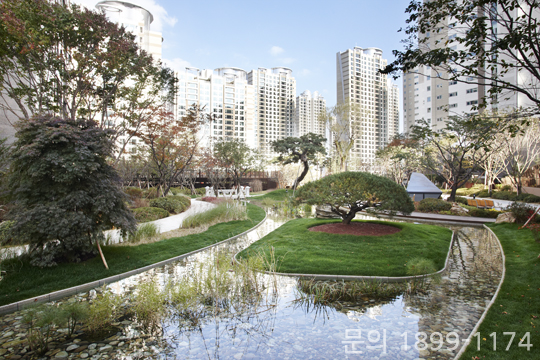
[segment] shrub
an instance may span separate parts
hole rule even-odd
[[[496,199],[505,200],[515,201],[517,196],[516,193],[515,193],[508,191],[500,191],[498,192],[494,192],[493,191],[492,198]]]
[[[143,198],[143,190],[137,187],[127,187],[125,188],[124,189],[124,193],[129,196],[131,200]]]
[[[474,217],[493,218],[497,218],[498,215],[502,213],[501,211],[485,209],[473,208],[469,210],[469,215]]]
[[[463,197],[457,196],[456,195],[455,201],[458,203],[465,204],[463,205],[468,205],[468,201],[466,200],[469,200]]]
[[[501,188],[502,191],[510,191],[511,193],[512,189],[511,185],[503,185]]]
[[[452,205],[452,204],[448,202],[441,199],[439,199],[428,198],[420,201],[418,205],[418,211],[425,212],[432,212],[447,211],[451,209]]]
[[[523,202],[531,203],[535,203],[540,202],[540,197],[535,195],[530,194],[526,194],[522,193],[516,197],[516,200],[525,201]]]
[[[507,207],[507,210],[511,212],[516,219],[517,224],[518,223],[525,223],[532,214],[533,214],[534,210],[532,207],[526,204],[517,202],[513,202],[510,206]],[[535,219],[532,220],[536,220],[538,219],[538,215],[536,215]]]
[[[188,188],[172,187],[169,191],[175,195],[183,195],[190,196],[192,195],[192,191]],[[195,194],[200,196],[204,196],[206,193],[206,189],[204,188],[196,188],[195,190]]]
[[[489,197],[489,190],[482,190],[477,193],[476,192],[476,196],[480,198],[484,198]]]
[[[183,221],[182,228],[194,228],[203,225],[207,225],[220,222],[225,222],[237,220],[244,220],[248,219],[246,207],[237,202],[222,202],[216,207],[201,213],[198,213],[187,217]]]
[[[155,207],[163,209],[171,213],[179,213],[183,212],[189,208],[191,204],[191,200],[183,196],[169,196],[152,199],[149,203],[151,207]]]
[[[167,217],[170,215],[166,210],[160,208],[152,207],[142,207],[133,210],[134,215],[136,219],[139,223],[152,221]]]
[[[526,228],[530,229],[536,242],[540,242],[540,224],[531,224],[529,223]]]

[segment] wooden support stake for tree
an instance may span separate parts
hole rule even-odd
[[[99,240],[96,240],[97,247],[100,254],[102,260],[106,269],[108,270],[109,268],[107,264],[106,260],[101,249],[99,242]]]
[[[534,212],[529,218],[525,224],[524,223],[523,227],[526,227],[528,223],[532,220],[537,213],[540,208],[540,206],[538,206]]]

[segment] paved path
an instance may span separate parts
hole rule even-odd
[[[148,223],[154,223],[158,228],[159,233],[163,233],[180,228],[183,221],[186,217],[208,210],[216,206],[216,205],[208,202],[197,200],[191,199],[191,204],[190,208],[186,211],[182,213],[157,220]],[[109,236],[112,243],[117,243],[120,238],[120,230],[110,230],[105,232],[105,237]]]

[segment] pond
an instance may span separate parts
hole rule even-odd
[[[409,359],[424,358],[451,359],[457,354],[493,296],[500,281],[502,270],[502,255],[496,241],[486,229],[471,227],[452,227],[457,236],[451,250],[449,266],[438,282],[430,282],[428,289],[417,293],[404,293],[396,297],[381,299],[364,297],[359,302],[322,305],[299,301],[298,278],[260,274],[256,281],[264,289],[259,296],[243,300],[240,304],[195,304],[199,312],[195,320],[173,311],[162,319],[153,333],[145,333],[138,324],[128,319],[117,324],[121,330],[111,337],[96,342],[68,340],[56,347],[64,349],[70,345],[84,345],[84,349],[69,355],[131,359],[145,358],[170,359],[317,359],[325,358],[356,359]],[[261,226],[245,236],[194,255],[182,260],[109,285],[113,292],[121,294],[130,291],[139,283],[151,281],[163,285],[210,271],[212,264],[227,259],[283,224],[287,220],[271,214]],[[2,319],[3,323],[15,324],[17,314],[9,314]],[[3,326],[0,339],[9,328]],[[88,296],[80,294],[74,298]]]

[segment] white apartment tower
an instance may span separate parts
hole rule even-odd
[[[292,74],[292,70],[284,67],[277,67],[270,69],[264,68],[260,68],[250,71],[247,76],[248,83],[254,87],[255,95],[255,100],[256,138],[257,146],[262,153],[268,156],[274,156],[271,147],[271,142],[275,140],[282,139],[289,136],[293,136],[293,125],[296,91],[296,81]]]
[[[375,48],[364,48],[356,47],[342,52],[338,52],[336,57],[337,63],[337,103],[342,104],[347,103],[359,110],[360,114],[356,118],[349,116],[349,127],[357,130],[350,156],[349,169],[370,169],[374,162],[377,149],[384,147],[397,131],[399,124],[399,114],[397,102],[398,94],[397,87],[388,81],[387,75],[379,73],[377,70],[386,68],[387,60],[382,58],[382,50]]]
[[[254,87],[247,82],[247,74],[243,69],[227,67],[214,70],[201,70],[194,68],[187,68],[175,73],[179,80],[174,112],[177,118],[184,116],[189,107],[195,105],[203,107],[206,113],[210,113],[215,118],[211,124],[205,124],[199,133],[204,145],[209,146],[216,141],[223,140],[240,139],[253,148],[258,146],[255,133],[256,127],[255,98]]]
[[[464,78],[459,81],[448,80],[448,72],[441,68],[434,69],[427,66],[420,66],[403,75],[404,131],[409,133],[411,126],[419,124],[423,119],[435,130],[443,129],[449,116],[469,114],[473,114],[479,111],[475,107],[484,104],[485,97],[488,96],[489,84],[480,79],[472,77]],[[419,34],[420,39],[427,39],[425,46],[430,49],[442,48],[446,46],[454,50],[467,50],[465,46],[456,41],[456,37],[465,37],[466,26],[457,26],[452,18],[448,18],[438,23],[436,31],[429,31],[424,34]],[[524,95],[510,92],[503,92],[491,105],[487,100],[485,105],[488,110],[493,109],[510,110],[533,105]],[[527,72],[516,68],[500,76],[504,80],[522,87],[530,86],[540,88],[538,81]],[[489,25],[496,36],[506,35],[504,27],[493,20]],[[509,16],[513,18],[523,15],[518,8],[512,13],[498,15],[505,20]],[[501,52],[499,61],[511,63],[513,60]],[[540,11],[537,9],[532,13],[532,17],[539,18]],[[490,68],[479,69],[489,75]],[[486,47],[491,45],[485,43]]]
[[[160,32],[150,31],[150,25],[154,19],[152,14],[147,10],[137,5],[123,1],[105,0],[96,4],[96,8],[105,13],[110,20],[123,26],[136,36],[136,41],[140,48],[146,51],[153,56],[155,60],[161,60],[162,52],[162,35]]]
[[[296,98],[296,102],[295,115],[293,125],[293,136],[298,137],[309,133],[313,133],[325,136],[325,126],[319,120],[319,115],[325,111],[326,107],[326,100],[316,91],[312,94],[308,89]]]

